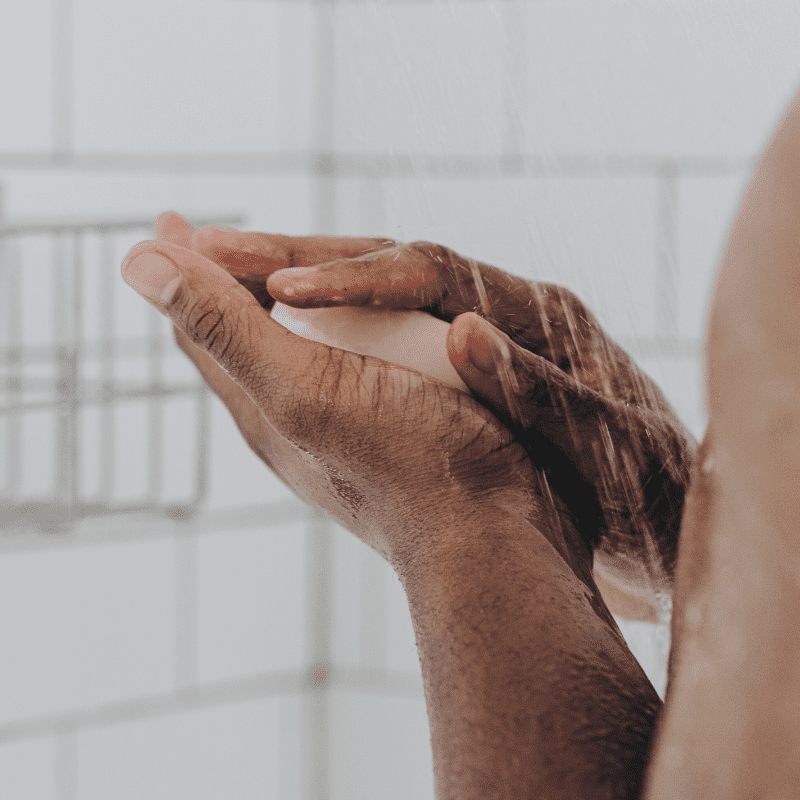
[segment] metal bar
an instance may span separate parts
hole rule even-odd
[[[209,447],[208,443],[210,423],[210,391],[204,383],[197,388],[197,412],[198,418],[197,451],[197,466],[195,496],[192,501],[191,508],[192,513],[196,512],[207,492],[209,480]]]
[[[0,420],[6,434],[0,507],[7,510],[19,501],[23,485],[21,468],[23,416],[44,410],[55,415],[55,441],[46,443],[55,462],[55,481],[49,497],[35,498],[46,527],[63,529],[79,508],[80,515],[153,510],[184,518],[196,513],[206,492],[208,480],[208,389],[199,381],[169,386],[163,373],[165,343],[160,316],[152,310],[146,335],[118,340],[114,332],[114,235],[128,231],[151,229],[152,220],[81,220],[10,222],[0,219],[0,246],[4,255],[3,278],[6,288],[0,303],[9,303],[0,326],[8,331],[0,339]],[[196,398],[198,413],[198,458],[194,496],[179,509],[165,504],[159,499],[163,489],[163,399],[182,396]],[[147,400],[149,417],[149,458],[148,495],[144,503],[114,507],[114,403],[128,399]],[[21,334],[24,310],[19,254],[14,252],[23,237],[46,235],[51,247],[48,288],[52,293],[52,344],[24,344]],[[82,411],[93,404],[101,407],[99,455],[100,484],[97,498],[82,497],[80,462]],[[85,339],[84,283],[86,235],[100,235],[101,274],[99,278],[100,334],[94,341]],[[115,359],[126,353],[146,355],[150,379],[137,383],[115,381]],[[241,224],[242,215],[218,214],[194,219],[195,226],[213,223]],[[17,525],[30,518],[24,513],[2,511],[0,522]],[[92,358],[99,360],[99,377],[83,379],[86,363]],[[38,364],[56,370],[55,379],[36,374],[22,374]]]
[[[86,393],[78,395],[78,402],[82,405],[100,405],[118,400],[146,399],[153,396],[166,397],[185,395],[195,395],[203,389],[196,384],[187,384],[178,386],[162,386],[152,389],[147,386],[131,389],[117,389],[109,394],[99,390],[91,394]],[[24,402],[0,406],[0,416],[50,409],[55,410],[65,410],[71,406],[71,398],[63,397],[55,400]]]
[[[20,242],[16,240],[8,243],[0,243],[3,247],[4,262],[1,266],[4,270],[7,282],[7,304],[4,315],[6,320],[8,346],[4,363],[7,369],[8,389],[5,402],[10,409],[19,404],[22,391],[21,368],[21,321],[22,292],[20,271],[16,267],[20,262]],[[21,487],[21,440],[22,430],[20,414],[12,411],[5,420],[7,437],[5,494],[12,497],[18,495]]]
[[[70,509],[74,509],[79,501],[80,491],[80,432],[79,428],[80,394],[80,366],[82,362],[82,340],[83,272],[84,242],[81,234],[76,233],[71,237],[72,245],[72,268],[71,281],[72,303],[72,316],[70,327],[71,346],[69,356],[70,371],[68,388],[69,410],[69,441],[68,454],[71,466],[70,473],[69,497]]]
[[[148,307],[147,323],[148,329],[148,370],[150,399],[148,403],[148,484],[147,493],[150,501],[156,504],[161,490],[162,474],[163,420],[161,398],[157,391],[161,385],[161,365],[162,345],[160,329],[161,315],[153,307]]]
[[[112,405],[115,393],[114,372],[115,347],[114,324],[115,313],[113,277],[116,277],[112,268],[113,254],[113,242],[109,234],[104,234],[101,239],[99,255],[100,259],[99,292],[100,306],[98,310],[100,321],[100,389],[101,395],[99,457],[100,476],[99,497],[102,502],[109,502],[112,495],[114,483],[114,451],[115,443]]]
[[[71,232],[110,234],[140,229],[152,231],[153,219],[132,219],[123,220],[112,218],[107,220],[99,219],[59,220],[18,220],[14,222],[0,222],[0,237],[13,236],[24,234],[61,234]],[[242,215],[221,214],[191,219],[192,224],[199,227],[211,224],[228,224],[232,225],[241,224],[244,219]]]
[[[9,348],[0,347],[0,364],[15,360],[21,360],[25,363],[53,363],[53,345],[22,345],[18,344]],[[131,357],[143,357],[147,355],[149,343],[146,336],[128,336],[126,337],[115,337],[114,352],[116,356]],[[92,340],[86,340],[83,344],[83,350],[85,358],[102,358],[107,346],[107,341],[105,337]],[[114,263],[109,263],[111,278],[103,283],[111,288],[119,277],[115,274]],[[106,308],[99,311],[102,316],[106,316]],[[108,297],[113,298],[113,291]]]

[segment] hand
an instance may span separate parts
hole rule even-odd
[[[416,635],[430,721],[437,797],[625,797],[637,795],[660,705],[658,697],[626,645],[591,577],[592,555],[558,496],[551,493],[542,473],[493,413],[468,396],[404,369],[296,337],[278,325],[227,273],[197,254],[168,243],[144,243],[134,253],[160,251],[177,260],[184,277],[177,294],[159,306],[176,322],[179,342],[230,409],[251,446],[302,495],[331,511],[348,527],[387,556],[403,582]],[[473,329],[483,324],[475,314],[457,315],[448,331],[448,356],[469,378],[469,345],[483,343]],[[194,245],[209,231],[193,233],[186,222],[169,214],[158,220],[158,235]],[[342,251],[374,246],[374,242],[332,241]],[[274,264],[262,259],[252,265],[265,283]],[[135,260],[126,279],[136,286]]]
[[[659,389],[604,332],[587,308],[569,291],[555,285],[528,281],[459,255],[444,247],[424,242],[403,245],[387,239],[331,237],[286,237],[209,226],[193,233],[187,244],[227,268],[237,279],[255,291],[266,308],[276,299],[296,308],[371,304],[394,308],[421,309],[459,326],[463,348],[450,351],[453,365],[476,396],[508,426],[546,477],[549,485],[566,502],[589,546],[595,549],[595,574],[615,612],[628,618],[657,619],[652,591],[671,591],[681,513],[694,452],[694,442],[675,417]],[[163,224],[177,215],[163,215]]]
[[[484,517],[526,516],[535,500],[536,472],[524,451],[494,415],[468,396],[435,382],[418,373],[297,337],[272,320],[262,306],[227,272],[203,256],[180,245],[163,240],[138,244],[124,261],[123,277],[174,322],[178,342],[231,412],[249,445],[300,497],[324,509],[379,552],[398,569],[443,548],[468,540],[471,526]],[[587,584],[591,584],[590,559],[577,541],[555,545],[573,571]],[[192,236],[189,224],[170,218],[159,222],[158,233],[184,243]],[[153,256],[166,259],[156,266],[156,289],[149,289],[141,258]],[[461,326],[451,327],[450,347],[458,351]]]

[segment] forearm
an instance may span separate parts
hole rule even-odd
[[[650,799],[717,798],[723,800],[756,797],[768,799],[795,796],[800,778],[800,653],[797,518],[799,505],[798,456],[800,449],[800,328],[798,324],[800,252],[800,96],[782,120],[754,173],[731,233],[716,286],[707,341],[709,432],[692,484],[681,533],[674,628],[677,638],[667,710],[650,778]]]
[[[438,552],[399,571],[406,590],[419,648],[432,736],[438,800],[553,798],[635,798],[638,794],[660,701],[593,589],[578,579],[547,539],[530,523],[496,515],[496,522],[469,530],[444,532]]]

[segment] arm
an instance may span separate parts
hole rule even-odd
[[[679,522],[695,444],[675,417],[658,388],[606,334],[583,303],[563,287],[523,279],[428,242],[401,244],[388,240],[340,237],[294,237],[210,227],[186,234],[187,245],[223,265],[269,308],[274,298],[303,309],[330,306],[376,306],[399,309],[421,309],[452,324],[448,348],[451,362],[471,391],[509,427],[537,465],[545,470],[552,490],[562,498],[594,552],[594,573],[606,600],[618,616],[657,621],[660,607],[655,591],[671,593]],[[181,224],[178,215],[164,214],[157,223],[168,235],[170,225]],[[467,355],[484,351],[483,365],[476,369]]]
[[[660,701],[608,615],[532,520],[486,508],[487,515],[468,529],[449,530],[443,538],[441,553],[400,567],[414,626],[421,661],[432,739],[438,800],[524,800],[528,798],[618,800],[638,798]]]
[[[798,513],[800,506],[800,314],[800,96],[781,121],[757,167],[734,224],[718,276],[706,342],[709,425],[692,482],[682,527],[675,600],[672,675],[664,724],[649,781],[650,800],[777,798],[796,796],[800,782],[800,616]]]
[[[179,343],[231,411],[252,449],[301,496],[323,508],[388,559],[403,581],[417,637],[431,726],[439,798],[615,798],[637,796],[660,701],[627,648],[591,577],[591,553],[561,500],[550,491],[545,476],[493,414],[470,397],[411,372],[295,337],[269,318],[265,310],[224,271],[200,255],[169,242],[140,244],[126,260],[124,277],[175,323]],[[469,330],[469,314],[453,325],[450,346]],[[147,275],[147,266],[156,266],[155,286]]]

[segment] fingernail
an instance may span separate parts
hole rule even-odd
[[[317,271],[317,267],[293,267],[281,269],[274,273],[272,281],[277,281],[279,285],[279,289],[284,295],[289,296],[297,294],[304,294],[314,289],[313,283],[310,279]]]
[[[495,337],[493,333],[485,328],[487,324],[477,320],[473,325],[473,333],[470,337],[468,352],[468,357],[470,361],[477,369],[486,374],[494,374],[497,369],[497,360],[498,346],[493,341]],[[479,333],[475,332],[476,327],[481,329]]]
[[[200,229],[194,234],[196,242],[199,246],[201,250],[206,249],[212,250],[239,249],[241,244],[242,236],[241,232],[235,229],[226,227],[209,225]]]
[[[309,277],[318,271],[317,267],[292,267],[279,270],[276,274],[287,278],[292,281],[293,281]]]
[[[488,375],[493,373],[497,370],[495,359],[495,348],[484,339],[472,339],[469,344],[469,351],[468,355],[469,359],[476,368]]]
[[[143,253],[134,257],[123,265],[122,276],[125,281],[138,292],[159,305],[165,306],[170,302],[181,281],[182,276],[172,261],[163,256],[153,253]]]

